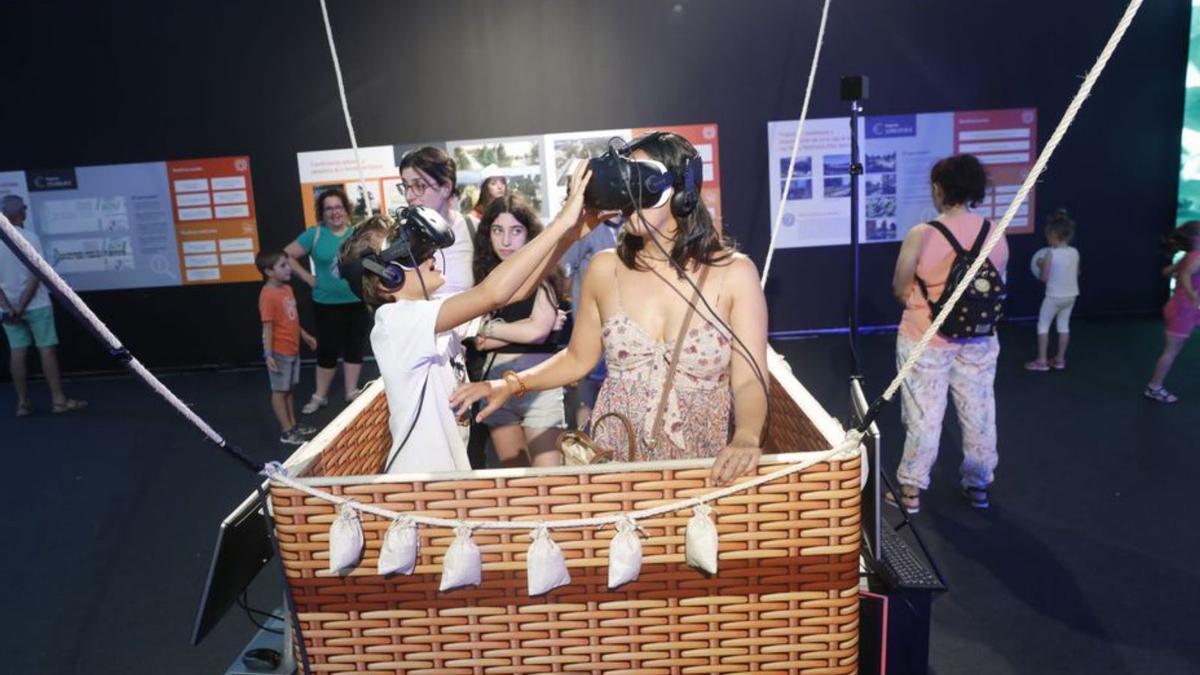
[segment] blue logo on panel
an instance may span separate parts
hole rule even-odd
[[[897,115],[895,116],[873,116],[867,118],[865,126],[865,134],[867,138],[911,137],[916,135],[916,115]]]

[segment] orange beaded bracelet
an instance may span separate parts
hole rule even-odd
[[[510,370],[504,372],[502,377],[507,382],[515,384],[518,390],[514,395],[518,397],[523,397],[528,392],[528,388],[526,384],[517,372]]]

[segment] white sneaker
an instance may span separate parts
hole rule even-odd
[[[301,409],[302,414],[311,414],[328,404],[328,399],[320,397],[314,394],[306,404]]]

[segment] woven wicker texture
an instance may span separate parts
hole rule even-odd
[[[765,453],[783,453],[825,450],[832,446],[830,441],[826,439],[796,402],[790,397],[773,374],[770,378],[770,394],[768,402],[770,412],[769,425],[763,448]]]
[[[477,532],[474,538],[483,551],[484,577],[480,587],[437,593],[442,556],[453,537],[448,529],[422,527],[419,564],[414,576],[381,577],[374,573],[382,537],[388,523],[364,513],[365,553],[359,565],[345,577],[328,573],[328,529],[336,514],[333,505],[278,485],[271,488],[280,545],[314,672],[511,673],[560,672],[713,673],[770,671],[854,673],[857,655],[857,560],[859,549],[859,460],[823,464],[715,503],[720,541],[720,571],[711,579],[684,564],[684,533],[690,510],[642,521],[644,561],[640,579],[613,592],[606,588],[608,542],[615,530],[553,531],[572,573],[572,584],[538,597],[527,597],[524,564],[528,533]],[[327,488],[343,496],[396,510],[463,519],[551,520],[645,508],[709,491],[707,469],[629,471],[615,464],[611,473],[345,485]]]
[[[388,415],[387,399],[381,387],[375,397],[361,413],[348,422],[346,426],[328,446],[322,449],[307,473],[313,476],[334,477],[377,474],[381,471],[391,444],[391,436],[388,425]]]
[[[391,440],[388,425],[388,412],[386,398],[381,388],[364,411],[348,423],[341,433],[320,454],[307,474],[313,476],[334,477],[377,474],[381,471]],[[824,438],[801,408],[791,399],[775,377],[770,377],[770,423],[764,448],[765,453],[778,453],[825,450],[831,446],[830,442]]]

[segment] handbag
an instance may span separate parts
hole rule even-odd
[[[654,447],[661,432],[667,405],[682,347],[691,323],[708,270],[707,266],[702,270],[670,360],[650,437],[646,441],[648,447]],[[605,463],[613,461],[615,452],[598,445],[589,433],[583,430],[565,431],[559,435],[556,444],[564,459],[564,464],[569,466]],[[626,433],[628,453],[625,461],[632,462],[637,461],[637,440],[633,424],[624,414],[611,412],[602,415],[589,423],[589,428],[596,429],[601,423],[614,418],[623,425]]]

